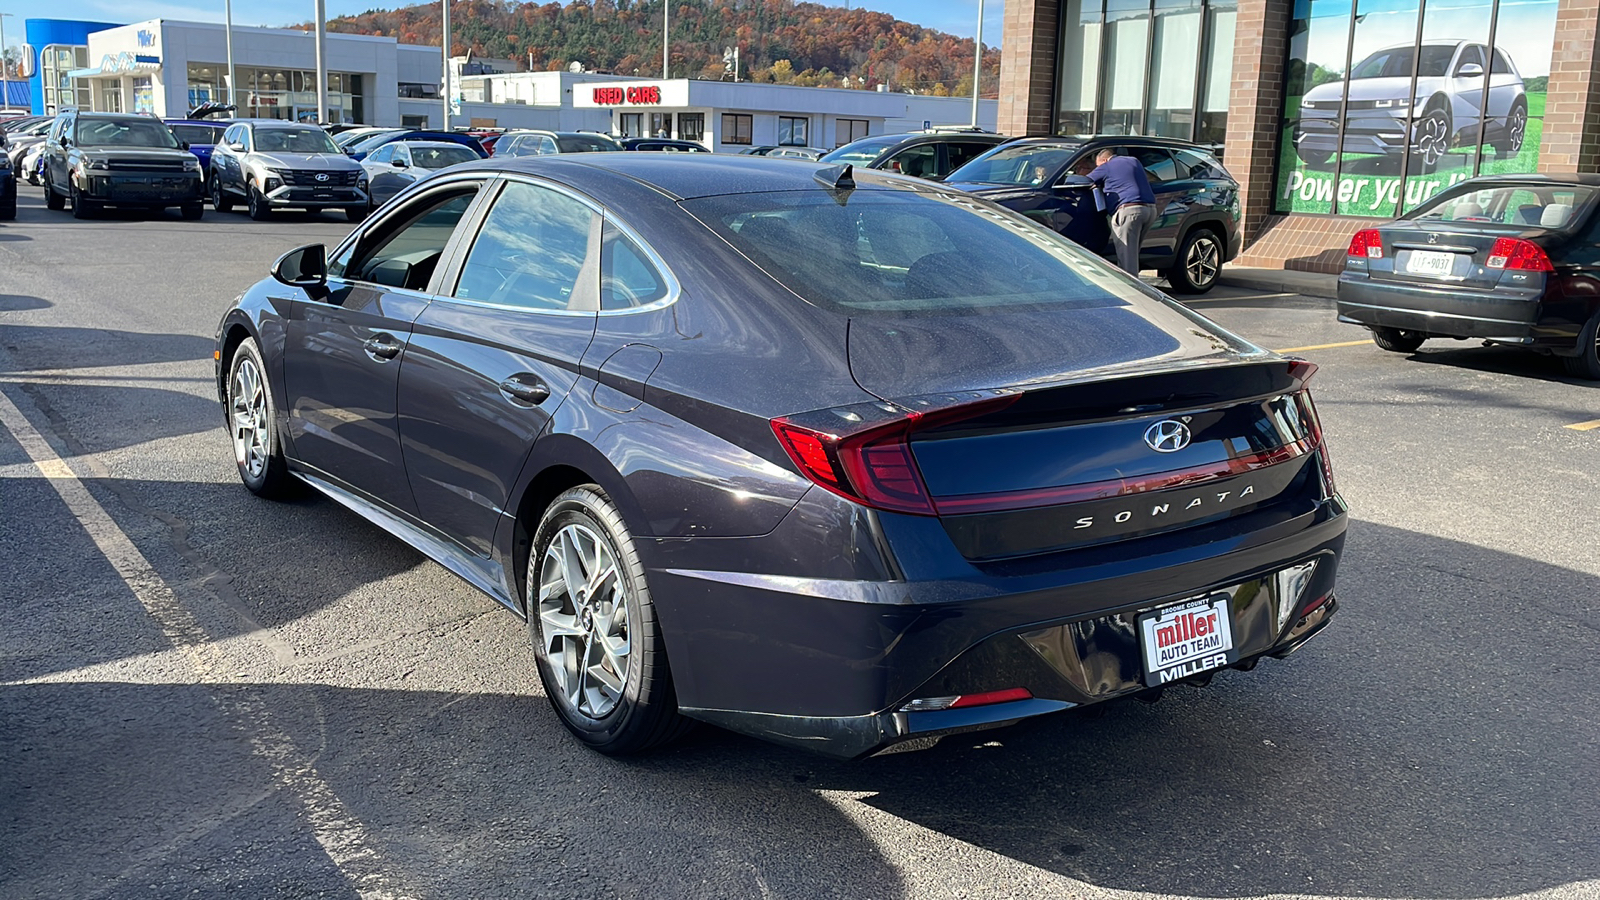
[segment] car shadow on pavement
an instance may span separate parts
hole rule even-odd
[[[7,312],[21,312],[49,308],[55,305],[49,301],[39,297],[23,295],[0,294],[0,313]]]
[[[192,335],[133,332],[107,329],[59,326],[0,324],[0,347],[4,347],[9,365],[0,369],[0,373],[139,365],[178,362],[205,362],[205,374],[210,375],[215,338]],[[18,311],[47,308],[52,303],[37,297],[0,295],[0,311]]]
[[[1512,347],[1498,346],[1485,347],[1476,342],[1448,342],[1436,339],[1424,345],[1422,350],[1406,355],[1408,361],[1456,368],[1470,371],[1526,377],[1584,387],[1597,387],[1600,383],[1570,376],[1560,358]]]

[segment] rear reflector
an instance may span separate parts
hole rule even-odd
[[[1374,229],[1366,229],[1357,232],[1353,237],[1346,254],[1351,257],[1369,258],[1378,259],[1384,256],[1379,232]]]
[[[884,401],[772,419],[774,435],[801,473],[814,483],[834,493],[876,509],[930,516],[935,515],[934,505],[910,449],[911,434],[995,412],[1015,402],[1019,393],[976,392],[959,396],[922,399],[916,408]]]
[[[924,698],[911,701],[903,706],[901,710],[907,712],[930,711],[976,707],[1032,699],[1033,695],[1026,688],[1014,688],[974,694]]]
[[[1546,252],[1538,245],[1523,239],[1502,237],[1496,240],[1491,249],[1486,264],[1488,268],[1514,270],[1549,272],[1553,271],[1553,266]]]

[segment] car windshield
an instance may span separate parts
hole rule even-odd
[[[255,149],[259,152],[282,152],[311,154],[340,152],[326,133],[319,128],[262,128],[255,132]]]
[[[1078,151],[1076,146],[1027,144],[1023,145],[997,147],[951,172],[944,180],[950,183],[960,182],[1024,186],[1040,186],[1065,164]]]
[[[1407,220],[1443,221],[1508,225],[1521,229],[1539,228],[1550,230],[1565,228],[1582,220],[1582,214],[1596,194],[1597,188],[1583,185],[1548,184],[1488,186],[1442,194],[1402,217]]]
[[[411,146],[411,154],[414,164],[422,168],[431,169],[439,169],[458,164],[478,160],[478,156],[465,146],[436,147],[430,146]]]
[[[1023,308],[1098,307],[1123,304],[1139,292],[1110,266],[1059,235],[969,196],[930,192],[859,190],[843,195],[811,191],[724,195],[683,201],[682,206],[794,293],[814,304],[855,315],[879,313],[896,315],[1007,312]]]
[[[899,144],[902,139],[900,136],[891,136],[886,138],[856,141],[834,150],[820,157],[822,162],[856,165],[868,165],[879,157],[886,150]]]
[[[622,149],[617,143],[606,137],[599,135],[562,135],[557,137],[557,142],[560,152],[567,153],[618,151]]]
[[[178,142],[167,125],[152,119],[90,119],[80,118],[76,126],[75,141],[82,147],[116,147],[177,148]]]
[[[218,141],[223,130],[223,126],[185,124],[172,124],[170,128],[178,140],[193,145],[213,145]]]
[[[1361,79],[1387,77],[1411,77],[1414,58],[1413,47],[1402,47],[1377,52],[1366,58],[1352,69],[1351,79]],[[1424,45],[1421,49],[1420,63],[1417,73],[1420,77],[1442,77],[1446,75],[1455,50],[1455,45]]]

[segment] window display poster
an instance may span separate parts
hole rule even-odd
[[[1326,213],[1387,218],[1414,207],[1450,185],[1475,175],[1536,172],[1554,39],[1556,0],[1296,0],[1286,81],[1286,103],[1274,208],[1280,212]]]

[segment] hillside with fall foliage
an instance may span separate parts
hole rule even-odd
[[[885,83],[891,89],[970,97],[974,41],[902,21],[884,13],[787,0],[664,0],[671,3],[672,76],[717,79],[725,77],[724,48],[740,47],[740,80],[869,89]],[[504,0],[455,0],[451,6],[453,54],[513,59],[531,70],[559,70],[577,61],[590,71],[652,76],[660,75],[663,0],[575,0],[570,3],[517,3]],[[403,43],[439,45],[441,4],[432,3],[330,19],[329,31],[393,37]],[[984,59],[983,96],[995,96],[1000,52],[990,44]]]

